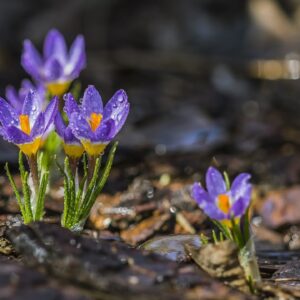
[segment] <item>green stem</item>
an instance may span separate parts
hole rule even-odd
[[[37,196],[39,192],[39,175],[37,161],[37,156],[35,155],[30,155],[32,156],[27,156],[27,158],[31,174],[33,182],[34,190],[35,188],[36,196]]]
[[[71,169],[72,174],[74,177],[75,179],[76,175],[76,172],[78,163],[78,159],[73,157],[71,157],[69,156],[70,169]]]
[[[88,156],[88,168],[87,183],[89,184],[92,179],[94,173],[95,165],[97,157],[95,156]]]

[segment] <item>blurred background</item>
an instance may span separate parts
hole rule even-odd
[[[19,87],[21,80],[28,76],[19,64],[23,40],[29,37],[41,51],[44,37],[51,28],[59,29],[70,44],[79,32],[85,36],[87,53],[87,67],[81,74],[80,80],[84,89],[87,84],[94,84],[99,90],[105,103],[119,87],[125,89],[128,93],[132,108],[128,122],[119,137],[121,144],[118,160],[125,166],[128,173],[140,172],[129,168],[138,164],[151,169],[156,164],[173,170],[175,175],[190,176],[212,164],[228,168],[231,174],[243,170],[252,172],[256,181],[260,180],[276,185],[292,184],[300,181],[300,87],[299,83],[300,69],[300,2],[293,0],[189,0],[159,0],[64,0],[11,0],[0,2],[0,95],[4,96],[5,87],[9,84]],[[1,141],[0,161],[14,161],[16,148]]]

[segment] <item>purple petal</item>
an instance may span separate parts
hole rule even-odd
[[[217,196],[226,192],[226,185],[222,175],[221,174],[216,168],[212,167],[210,167],[206,173],[206,186],[209,194],[211,198],[216,199]]]
[[[21,144],[28,143],[32,141],[31,137],[18,128],[14,126],[10,126],[6,128],[6,139],[10,142],[14,143],[15,144]]]
[[[40,105],[41,109],[44,109],[48,102],[46,98],[46,90],[43,84],[38,83],[35,85],[29,80],[28,79],[24,79],[21,83],[21,87],[19,91],[19,98],[24,99],[25,99],[26,95],[27,94],[29,90],[35,90],[39,97]]]
[[[239,199],[241,197],[250,196],[248,195],[249,191],[249,186],[251,191],[251,185],[249,182],[251,175],[247,173],[242,173],[238,175],[234,180],[231,187],[231,194],[234,201],[237,199]]]
[[[128,102],[128,98],[126,92],[123,90],[118,90],[113,96],[106,105],[104,109],[104,120],[109,118],[114,120],[116,129],[116,134],[118,133],[124,124],[127,118],[129,112],[130,106]]]
[[[22,109],[23,103],[24,98],[19,97],[19,95],[15,88],[11,86],[7,86],[6,89],[5,94],[6,98],[8,101],[12,106],[18,113],[21,113]]]
[[[21,63],[26,72],[30,74],[33,78],[39,81],[42,80],[41,72],[42,66],[43,68],[43,63],[42,59],[40,55],[30,40],[25,40],[24,43],[23,47],[23,51],[21,59]]]
[[[34,140],[34,138],[35,138],[42,135],[44,133],[45,125],[45,117],[44,113],[40,113],[36,119],[31,131],[30,134],[31,139]]]
[[[64,95],[65,105],[64,107],[64,111],[67,115],[69,119],[73,112],[75,112],[79,113],[80,111],[79,107],[72,94],[70,93],[68,93]]]
[[[51,58],[46,61],[44,72],[45,74],[45,79],[50,82],[53,81],[57,81],[63,74],[63,69],[62,65],[57,58]]]
[[[50,30],[45,39],[44,46],[44,56],[46,60],[50,58],[51,57],[56,58],[60,63],[64,63],[66,62],[67,54],[67,48],[64,37],[62,35],[58,30],[54,29]]]
[[[239,217],[245,214],[245,213],[247,209],[250,204],[251,196],[249,197],[241,197],[234,202],[231,208],[230,213],[231,215],[232,213],[234,217]],[[250,189],[250,196],[251,194],[251,187]]]
[[[65,70],[66,75],[68,75],[74,78],[78,77],[80,72],[86,65],[85,43],[83,35],[79,35],[75,40],[72,45],[70,49],[69,58],[69,60]]]
[[[54,119],[58,111],[58,97],[53,97],[53,98],[48,105],[46,109],[44,114],[45,116],[45,132],[47,132],[49,130],[50,126],[54,124]]]
[[[55,127],[55,129],[58,135],[63,139],[64,139],[64,133],[66,129],[66,126],[64,122],[60,113],[58,112],[55,117],[54,121]]]
[[[108,142],[112,140],[115,137],[116,133],[114,121],[110,119],[110,120],[105,121],[101,122],[101,125],[97,128],[95,132],[94,131],[93,141],[98,142]]]
[[[69,125],[72,131],[76,138],[80,139],[78,140],[86,139],[90,140],[93,138],[94,134],[91,129],[90,126],[84,117],[80,114],[75,112],[75,113],[72,114],[69,121],[70,121],[70,124]]]
[[[22,110],[22,114],[30,116],[29,117],[31,125],[34,122],[38,115],[41,111],[41,102],[39,98],[39,96],[36,91],[30,90],[27,94],[24,101]]]
[[[199,183],[194,183],[192,189],[192,196],[195,201],[200,205],[201,205],[206,202],[213,202],[213,201],[209,196],[207,192],[203,189]]]
[[[43,86],[44,85],[38,84],[36,87],[29,79],[25,79],[21,81],[21,86],[18,92],[13,88],[11,87],[7,87],[6,93],[6,97],[9,101],[19,113],[21,113],[23,105],[25,98],[30,90],[31,90],[35,91],[38,95],[38,99],[40,103],[39,107],[43,108],[46,101],[45,96],[45,90]]]
[[[7,103],[4,99],[0,97],[0,121],[3,126],[9,126],[13,125],[17,126],[19,123],[19,117],[17,113],[14,108]]]
[[[242,173],[236,177],[232,184],[231,191],[232,198],[233,200],[233,204],[231,210],[234,216],[239,216],[243,215],[250,204],[251,198],[252,186],[249,182],[251,175],[246,173]]]
[[[80,145],[81,144],[79,140],[75,137],[70,126],[68,126],[65,131],[64,133],[64,137],[63,137],[65,145],[66,144],[76,144]]]
[[[192,189],[192,197],[195,199],[199,206],[204,212],[207,215],[212,219],[221,220],[226,218],[226,216],[216,205],[214,201],[214,199],[211,199],[209,194],[203,189],[199,183],[194,183]]]
[[[32,89],[33,90],[37,89],[36,88],[33,83],[29,80],[27,79],[23,79],[21,83],[21,89],[23,89],[27,91],[28,93],[28,90]]]
[[[87,89],[85,90],[81,106],[81,110],[83,114],[85,117],[89,118],[92,113],[102,114],[103,112],[103,105],[101,97],[99,93],[93,85],[89,85]]]
[[[201,206],[200,206],[206,215],[210,217],[211,219],[220,220],[228,219],[229,218],[228,215],[224,214],[216,205],[215,203],[207,203],[206,201],[206,203]]]
[[[4,140],[8,140],[6,133],[6,131],[4,127],[0,126],[0,134],[3,138]]]

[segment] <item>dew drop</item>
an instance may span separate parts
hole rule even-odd
[[[124,101],[124,96],[123,98],[120,94],[120,96],[118,96],[118,101],[119,103],[123,103]]]

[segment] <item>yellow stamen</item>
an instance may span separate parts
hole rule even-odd
[[[91,113],[89,122],[91,127],[92,131],[95,131],[99,126],[103,117],[102,114],[92,113]]]
[[[225,194],[222,194],[218,196],[218,202],[217,204],[219,208],[223,213],[228,214],[230,209],[230,200],[229,196]]]
[[[41,145],[41,137],[37,137],[33,142],[24,144],[19,144],[18,146],[23,153],[28,156],[36,154]]]
[[[70,81],[66,82],[51,82],[47,84],[46,83],[46,87],[48,91],[52,96],[56,95],[57,96],[62,96],[68,90],[71,83]]]
[[[82,155],[84,151],[84,149],[82,145],[68,144],[63,143],[63,147],[66,154],[71,157],[76,158],[80,158]]]
[[[22,114],[19,116],[20,126],[22,131],[28,135],[29,135],[31,130],[30,127],[29,116],[27,115]]]
[[[88,154],[88,155],[93,156],[97,156],[103,153],[107,145],[108,144],[94,144],[87,140],[86,141],[82,141],[83,146],[85,150]]]

